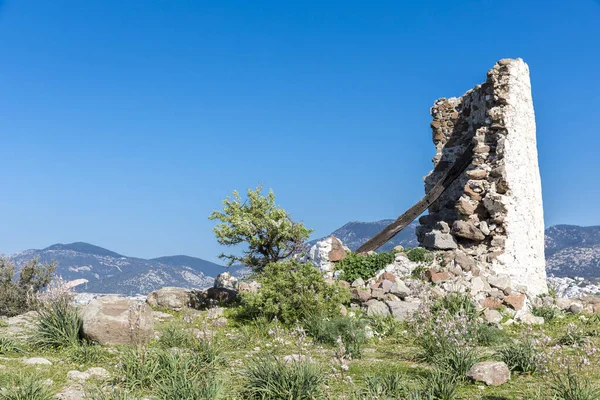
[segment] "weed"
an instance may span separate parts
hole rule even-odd
[[[369,375],[365,377],[365,386],[362,392],[363,398],[376,399],[394,399],[403,400],[409,391],[409,387],[406,378],[401,373],[394,371],[390,371],[379,375]]]
[[[485,324],[479,324],[476,332],[478,344],[484,346],[491,346],[495,345],[504,344],[511,340],[510,339],[506,332],[493,325]]]
[[[550,388],[552,392],[557,400],[600,400],[600,388],[592,383],[585,377],[576,375],[569,369],[565,375],[555,375],[555,379]]]
[[[50,400],[54,399],[54,394],[45,383],[36,376],[30,375],[19,374],[11,380],[8,387],[0,390],[0,400]]]
[[[549,323],[557,319],[561,314],[560,310],[554,306],[550,305],[543,305],[538,307],[533,307],[531,311],[533,315],[539,317],[543,317],[545,322]]]
[[[108,358],[108,354],[105,349],[98,345],[93,344],[89,343],[85,343],[78,346],[71,347],[67,349],[67,358],[72,362],[76,364],[95,364],[103,361]]]
[[[500,349],[497,353],[501,360],[506,363],[510,370],[525,373],[533,374],[541,367],[540,351],[531,339],[524,339],[523,341],[506,346]]]
[[[0,354],[14,353],[21,352],[21,349],[14,340],[8,337],[0,337]]]
[[[324,391],[326,376],[318,365],[308,362],[285,362],[272,356],[253,359],[245,372],[247,383],[246,398],[260,400],[285,400],[289,399],[300,400],[316,400],[325,398]]]
[[[347,353],[351,354],[353,358],[360,358],[362,346],[367,342],[365,330],[365,322],[356,318],[337,316],[331,318],[327,318],[317,314],[313,314],[304,320],[303,324],[309,335],[317,341],[331,345],[336,345],[338,337],[341,337]]]

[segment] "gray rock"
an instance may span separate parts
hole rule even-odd
[[[56,394],[55,399],[56,400],[78,400],[85,399],[86,395],[85,391],[81,388],[77,387],[69,387],[64,389],[60,392]]]
[[[452,233],[457,236],[474,241],[481,241],[485,239],[485,235],[481,231],[481,230],[474,225],[472,221],[466,221],[458,220],[454,222],[452,229]]]
[[[581,314],[579,313],[583,312],[583,306],[581,303],[575,302],[571,304],[568,311],[574,314]]]
[[[364,286],[365,284],[364,280],[362,278],[358,278],[352,282],[351,287],[358,288],[360,288]]]
[[[457,244],[454,237],[449,233],[444,233],[437,230],[433,230],[425,234],[422,244],[425,247],[430,249],[445,250],[452,250],[457,248]]]
[[[72,370],[67,373],[67,379],[73,381],[83,382],[89,379],[91,375],[85,372],[81,372],[76,370]]]
[[[394,284],[390,290],[390,293],[404,300],[406,297],[410,296],[411,292],[411,291],[402,280],[397,280]]]
[[[570,307],[573,302],[573,300],[568,298],[557,298],[555,301],[555,305],[560,309],[564,311],[567,311]]]
[[[238,280],[229,273],[225,272],[218,275],[215,279],[213,288],[219,289],[238,290]]]
[[[494,361],[487,361],[474,364],[467,373],[467,377],[476,382],[482,382],[489,386],[499,386],[507,382],[510,378],[510,370],[504,362]]]
[[[544,324],[544,318],[535,316],[530,312],[526,312],[516,317],[516,321],[517,320],[528,325],[539,325]]]
[[[374,298],[378,299],[382,299],[385,297],[386,291],[382,288],[375,288],[371,290],[371,296]]]
[[[367,316],[374,316],[385,317],[390,315],[390,310],[387,305],[383,301],[372,299],[365,303],[367,310]]]
[[[483,311],[484,319],[489,323],[496,324],[500,323],[502,319],[502,315],[497,310],[487,309]]]
[[[137,302],[131,299],[114,296],[108,296],[93,300],[83,308],[81,315],[83,323],[83,333],[89,339],[102,345],[113,344],[130,344],[138,340],[149,340],[154,337],[153,322],[154,324],[153,313],[151,307],[144,303]]]
[[[49,366],[54,365],[50,361],[44,358],[38,357],[34,357],[32,358],[25,358],[23,361],[24,364],[29,365],[47,365]]]
[[[405,320],[411,318],[414,313],[419,309],[420,303],[409,301],[389,301],[386,303],[395,319],[401,320]]]
[[[489,285],[495,288],[502,290],[503,290],[512,286],[511,285],[510,277],[506,275],[499,275],[495,276],[490,276],[488,277],[488,281]]]
[[[190,292],[184,288],[172,287],[164,287],[156,291],[149,293],[146,300],[149,305],[154,308],[161,308],[174,311],[179,311],[190,305]]]

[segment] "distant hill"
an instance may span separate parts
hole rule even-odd
[[[349,247],[353,252],[363,244],[382,230],[386,226],[393,222],[393,220],[382,220],[371,222],[350,222],[331,233],[341,240],[343,244]],[[417,247],[419,244],[416,238],[415,232],[418,222],[413,222],[377,251],[389,251],[399,244],[405,247]],[[311,245],[322,239],[318,239],[310,242]]]
[[[56,274],[67,280],[83,278],[89,280],[88,284],[77,287],[78,291],[103,293],[144,294],[164,286],[175,286],[195,288],[203,288],[211,286],[216,275],[221,272],[225,271],[225,267],[197,258],[184,256],[164,257],[152,260],[125,256],[101,247],[81,242],[67,244],[56,244],[41,250],[28,250],[8,257],[19,267],[36,257],[43,263],[57,262]],[[180,259],[181,263],[175,261]]]

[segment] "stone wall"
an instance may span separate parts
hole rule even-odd
[[[471,165],[428,209],[428,215],[421,217],[417,234],[420,244],[432,250],[453,250],[471,257],[479,267],[493,273],[509,275],[514,287],[531,295],[547,292],[544,252],[544,229],[541,186],[537,157],[535,123],[528,66],[520,59],[502,59],[488,72],[486,82],[468,91],[460,98],[443,98],[436,101],[431,109],[433,137],[436,153],[433,159],[434,169],[424,179],[427,194],[471,143],[474,147]]]

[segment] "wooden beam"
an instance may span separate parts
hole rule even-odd
[[[473,155],[473,146],[472,142],[465,150],[463,154],[457,159],[452,167],[443,175],[435,186],[422,199],[401,215],[393,222],[372,238],[357,249],[356,253],[362,253],[374,251],[386,243],[406,227],[421,214],[446,191],[451,184],[458,178],[471,163]]]

